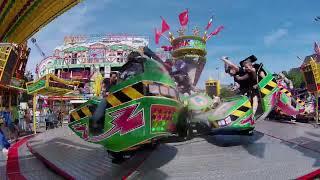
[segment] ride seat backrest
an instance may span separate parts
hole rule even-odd
[[[258,69],[258,73],[257,71],[258,77],[259,82],[257,83],[259,83],[262,79],[264,79],[259,76],[260,72],[263,72],[267,77],[267,72],[264,70],[263,65],[261,62],[260,64],[256,64],[256,65]]]
[[[144,72],[144,68],[143,63],[145,59],[146,58],[138,58],[138,59],[130,61],[129,61],[124,65],[122,66],[121,71],[120,69],[121,74],[125,73],[133,75],[139,74]],[[125,77],[124,76],[124,81],[127,77],[129,76]]]

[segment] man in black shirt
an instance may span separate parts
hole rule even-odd
[[[254,64],[253,64],[257,59],[253,54],[242,61],[240,63],[241,67],[243,67],[243,68],[247,74],[240,78],[243,78],[248,80],[249,88],[249,96],[251,99],[253,111],[253,116],[255,116],[258,106],[259,98],[258,100],[259,91],[258,84],[266,75],[262,68],[262,65]]]
[[[253,116],[254,116],[258,107],[258,93],[259,95],[258,83],[261,79],[265,77],[265,73],[262,71],[261,66],[252,63],[257,60],[255,56],[254,57],[253,55],[240,62],[240,67],[237,66],[230,62],[227,57],[223,57],[222,59],[225,63],[226,67],[226,72],[231,75],[234,79],[234,80],[239,86],[240,93],[243,95],[247,95],[251,100],[253,111]]]
[[[249,84],[247,78],[240,78],[243,77],[247,74],[244,69],[245,68],[237,66],[230,61],[228,57],[224,57],[220,60],[223,60],[225,64],[225,69],[226,73],[227,73],[234,78],[234,82],[236,83],[236,88],[240,90],[240,94],[245,95],[249,90]]]

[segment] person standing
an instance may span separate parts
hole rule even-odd
[[[31,125],[30,125],[32,121],[31,119],[32,117],[30,111],[30,109],[26,109],[25,112],[25,121],[26,127],[25,127],[27,132],[28,130],[29,132],[32,131]]]
[[[24,131],[25,131],[25,126],[26,128],[24,118],[25,112],[24,111],[20,109],[19,112],[19,125],[21,130]]]
[[[3,116],[5,120],[6,124],[7,128],[8,126],[9,132],[9,139],[12,140],[17,141],[18,137],[17,129],[16,128],[13,121],[11,112],[10,112],[9,108],[5,108]]]
[[[0,150],[6,155],[7,155],[9,147],[10,147],[10,143],[8,141],[4,133],[3,134],[2,128],[4,125],[4,121],[2,118],[0,121]]]

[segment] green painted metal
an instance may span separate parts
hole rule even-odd
[[[111,45],[110,48],[112,50],[120,50],[118,49],[127,50],[133,50],[133,48],[127,45]]]
[[[229,103],[233,105],[229,107],[229,106],[225,108],[217,113],[213,113],[214,115],[210,114],[208,117],[208,120],[211,121],[215,121],[223,119],[229,116],[233,111],[237,109],[241,106],[247,101],[249,100],[248,97],[244,96],[239,96],[235,97],[229,98],[224,99],[224,102],[222,103]],[[219,114],[220,115],[215,115],[217,114]]]
[[[69,126],[78,136],[90,142],[100,144],[110,151],[117,152],[125,151],[132,147],[137,146],[153,139],[157,139],[162,137],[171,135],[173,132],[170,126],[176,124],[179,118],[179,112],[182,108],[181,102],[175,99],[161,96],[143,96],[142,98],[134,99],[125,103],[106,109],[105,112],[104,126],[103,133],[99,135],[94,135],[89,132],[89,117],[85,117],[77,121],[70,123]],[[126,87],[142,81],[147,82],[154,82],[169,86],[175,89],[176,87],[174,82],[164,68],[162,64],[148,58],[144,63],[144,72],[136,75],[125,81],[121,82],[110,89],[111,93],[118,91]],[[131,114],[129,118],[135,118],[142,114],[143,125],[133,130],[122,132],[121,129],[115,130],[118,126],[117,121],[119,120],[112,113],[125,111],[131,107],[135,107],[134,111],[130,112]],[[151,108],[155,106],[174,109],[173,116],[167,120],[156,121],[155,117],[151,113]],[[98,104],[99,100],[97,99],[93,99],[76,109],[77,110],[88,104],[93,103]]]
[[[205,93],[201,93],[199,94],[194,94],[188,97],[183,96],[181,97],[181,101],[186,105],[189,110],[196,111],[200,111],[198,110],[205,111],[212,107],[213,102],[212,98],[211,98],[207,95]]]
[[[41,89],[45,87],[45,85],[46,81],[42,79],[40,80],[39,80],[36,82],[29,85],[27,85],[27,90],[28,94],[31,94],[35,92],[40,90]]]
[[[65,49],[64,52],[74,52],[87,51],[89,48],[82,46],[76,46],[78,47],[73,47]]]
[[[276,98],[275,94],[279,91],[279,89],[277,85],[272,91],[263,98],[261,102],[262,102],[262,107],[264,112],[269,112],[273,109],[275,105]],[[259,89],[261,94],[261,89],[267,85],[270,81],[274,80],[273,74],[266,70],[264,71],[267,73],[265,78],[262,79],[258,84]]]
[[[132,147],[144,141],[158,137],[171,135],[171,133],[167,131],[163,132],[159,132],[159,133],[150,131],[152,127],[151,124],[151,116],[150,109],[151,105],[156,104],[161,105],[178,107],[180,103],[171,99],[164,98],[148,97],[144,97],[144,98],[127,103],[117,107],[108,109],[106,112],[105,131],[109,130],[113,127],[112,122],[112,118],[108,113],[115,111],[133,104],[139,104],[137,111],[143,110],[144,120],[144,127],[136,130],[124,135],[120,135],[120,133],[118,133],[98,143],[106,147],[109,150],[117,152],[126,150],[128,147]],[[177,118],[178,114],[175,114],[175,117],[173,118],[173,122],[177,123]]]
[[[122,82],[116,86],[114,86],[110,88],[110,92],[115,92],[120,90],[127,86],[143,80],[146,81],[158,82],[172,87],[176,88],[174,80],[171,77],[163,66],[158,62],[150,59],[145,62],[144,63],[144,72],[135,76],[131,77],[132,78],[125,80],[127,81]]]

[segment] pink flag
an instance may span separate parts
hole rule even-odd
[[[155,28],[155,43],[158,44],[159,44],[159,41],[161,36],[161,32],[156,29],[158,28]]]
[[[188,23],[188,18],[189,20],[188,15],[188,9],[179,14],[179,19],[181,26],[186,26]]]
[[[319,46],[315,41],[314,46],[314,50],[317,55],[320,56],[320,50]]]
[[[174,48],[171,46],[161,46],[161,48],[165,51],[170,51]]]
[[[209,21],[205,29],[207,31],[208,31],[212,24],[213,18],[213,16],[212,16]]]
[[[213,36],[217,35],[224,27],[225,26],[219,26],[219,27],[214,30],[214,31],[210,33],[207,39],[209,39]]]
[[[170,28],[170,27],[166,21],[161,17],[162,21],[162,26],[161,30],[162,28],[161,33],[163,33],[169,30]]]

